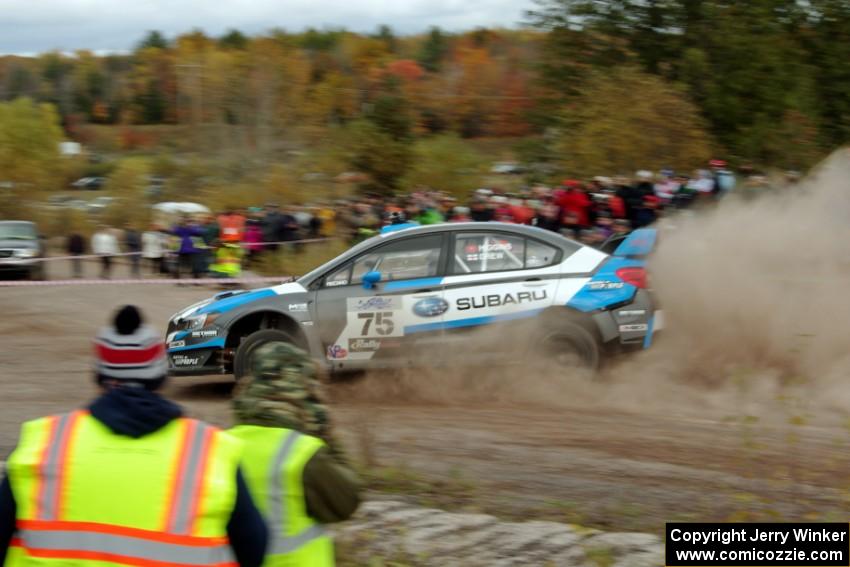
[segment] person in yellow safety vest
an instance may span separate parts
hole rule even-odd
[[[355,474],[346,464],[339,444],[333,439],[317,376],[317,366],[305,352],[286,342],[269,342],[256,349],[250,361],[251,375],[238,386],[233,403],[236,426],[228,433],[244,441],[243,466],[248,485],[268,524],[269,530],[269,546],[264,567],[284,567],[297,566],[326,567],[335,565],[333,543],[324,525],[348,519],[359,505],[359,485]]]
[[[235,278],[240,276],[242,271],[242,264],[243,250],[239,244],[223,242],[225,243],[218,243],[215,254],[215,263],[209,268],[212,275],[218,277]]]
[[[181,408],[155,393],[165,383],[167,364],[164,344],[158,332],[144,324],[137,308],[128,305],[119,311],[111,325],[101,330],[94,342],[96,356],[95,375],[103,394],[87,408],[24,423],[18,445],[6,463],[6,475],[0,485],[0,564],[10,567],[114,567],[118,565],[137,567],[260,567],[264,558],[268,533],[263,519],[253,502],[240,469],[242,443],[213,426],[183,416]]]

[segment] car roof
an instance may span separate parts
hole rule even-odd
[[[0,224],[22,224],[34,226],[36,224],[30,221],[12,220],[0,220]]]
[[[467,231],[472,232],[491,231],[508,232],[549,242],[557,246],[563,246],[565,241],[571,241],[558,233],[533,226],[491,221],[485,222],[473,222],[443,223],[431,225],[412,226],[412,227],[380,234],[363,242],[355,248],[364,247],[368,243],[370,248],[382,240],[386,242],[415,235],[423,235],[447,232]]]

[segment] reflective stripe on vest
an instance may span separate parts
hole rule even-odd
[[[327,535],[327,531],[321,524],[316,524],[293,536],[285,535],[287,531],[288,517],[286,507],[285,483],[281,471],[296,442],[302,435],[296,431],[291,431],[283,440],[272,462],[268,475],[269,515],[268,520],[272,539],[268,548],[268,554],[281,554],[290,553],[313,540]]]
[[[213,429],[204,423],[192,420],[188,420],[185,433],[177,473],[174,478],[174,484],[171,491],[171,501],[169,513],[163,531],[179,534],[190,534],[193,528],[193,519],[197,519],[197,513],[200,500],[200,492],[203,486],[203,474],[206,469],[212,441]]]
[[[16,537],[30,556],[46,558],[96,560],[141,566],[162,565],[220,567],[234,564],[232,553],[226,538],[203,538],[188,536],[172,536],[155,532],[80,522],[22,522]]]
[[[68,449],[74,439],[74,434],[80,418],[86,414],[83,410],[50,418],[50,431],[47,436],[39,465],[39,481],[36,491],[36,502],[35,509],[36,519],[54,520],[61,517],[61,500],[63,492],[63,484],[66,478],[65,459],[68,453]]]

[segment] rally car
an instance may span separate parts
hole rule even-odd
[[[608,354],[631,349],[648,348],[663,322],[647,284],[645,259],[655,245],[656,234],[653,229],[636,230],[620,244],[612,255],[536,227],[492,222],[396,227],[357,245],[335,259],[292,282],[261,289],[224,292],[180,311],[169,321],[167,343],[171,374],[232,373],[238,378],[247,372],[250,355],[258,346],[271,341],[287,341],[304,348],[335,372],[425,364],[432,365],[520,360],[524,356],[547,356],[557,363],[595,369]]]

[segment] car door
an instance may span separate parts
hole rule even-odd
[[[316,323],[329,362],[337,369],[357,369],[371,367],[392,367],[410,364],[422,349],[427,347],[434,336],[442,332],[441,324],[444,308],[442,277],[445,272],[445,238],[442,233],[396,239],[380,244],[333,270],[323,278],[316,293]],[[363,286],[363,275],[374,271],[381,272],[381,281],[369,288]]]
[[[444,316],[444,326],[449,334],[466,333],[473,330],[536,316],[554,303],[558,285],[561,250],[550,244],[515,233],[483,231],[456,232],[450,246],[451,257],[448,263],[448,274],[444,281],[444,298],[449,307]],[[500,349],[498,341],[486,340],[475,346],[479,349]],[[503,338],[511,336],[496,331],[496,335]]]

